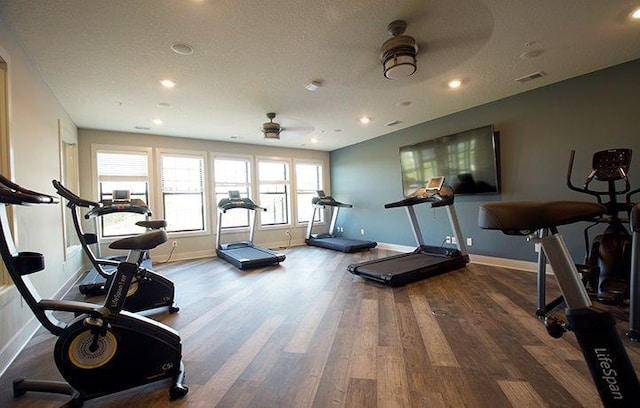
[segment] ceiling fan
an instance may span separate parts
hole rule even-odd
[[[388,24],[387,30],[393,36],[381,46],[381,57],[384,75],[388,79],[397,79],[413,75],[416,71],[417,67],[416,62],[416,57],[418,50],[418,46],[414,38],[404,34],[408,24],[403,20],[395,20]]]
[[[265,122],[263,125],[262,130],[265,139],[269,139],[280,140],[280,132],[283,130],[278,122],[273,122],[273,120],[276,116],[276,113],[270,112],[266,115],[270,122]]]

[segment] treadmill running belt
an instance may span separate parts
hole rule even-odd
[[[253,268],[271,265],[281,262],[285,259],[283,255],[276,254],[268,250],[253,246],[243,246],[241,247],[216,250],[218,256],[224,259],[240,269]]]
[[[348,270],[352,273],[378,282],[390,286],[402,286],[402,285],[456,269],[464,267],[466,263],[464,257],[460,256],[450,257],[434,256],[421,253],[408,253],[363,263],[359,264],[349,265]]]
[[[347,253],[355,252],[373,248],[377,246],[377,242],[369,241],[352,239],[340,237],[327,237],[323,238],[314,238],[306,239],[305,242],[309,245],[331,249]]]

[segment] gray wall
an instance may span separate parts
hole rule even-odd
[[[340,201],[353,203],[354,209],[341,212],[338,224],[344,228],[346,236],[363,237],[359,231],[364,228],[364,238],[390,244],[415,246],[405,211],[398,209],[385,210],[383,204],[402,199],[399,147],[489,124],[501,133],[501,194],[484,196],[457,196],[455,203],[464,236],[474,238],[470,253],[533,262],[536,258],[531,244],[522,239],[505,236],[498,232],[480,230],[477,226],[478,207],[486,201],[591,199],[585,195],[569,191],[564,183],[570,150],[576,150],[576,162],[574,166],[574,184],[582,185],[589,170],[593,152],[607,148],[628,147],[640,156],[640,59],[628,63],[497,101],[405,129],[365,142],[331,152],[332,195]],[[427,244],[438,245],[451,233],[445,211],[424,206],[416,208]],[[583,226],[576,225],[561,228],[574,257],[580,259],[585,255],[581,232]],[[629,172],[633,187],[640,187],[640,174],[637,169],[640,158],[636,157]]]

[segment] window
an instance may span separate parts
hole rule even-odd
[[[98,199],[101,201],[113,199],[113,191],[118,190],[126,190],[130,192],[130,198],[142,200],[145,204],[149,204],[148,179],[148,151],[115,151],[97,150],[96,155],[98,190]],[[144,232],[144,228],[136,226],[136,222],[145,219],[145,215],[126,212],[117,212],[100,217],[101,234],[104,238],[138,234]]]
[[[249,158],[226,158],[220,157],[214,159],[215,199],[216,205],[222,198],[228,198],[228,191],[235,190],[239,191],[242,197],[250,197],[251,185],[251,162]],[[228,211],[222,218],[221,229],[249,227],[249,215],[248,211]]]
[[[162,153],[160,157],[161,165],[161,188],[164,219],[167,223],[166,231],[173,232],[203,231],[205,226],[204,185],[204,167],[205,157],[198,155],[191,155]]]
[[[261,225],[265,226],[274,225],[284,225],[289,224],[290,188],[289,161],[271,159],[258,160],[259,190],[259,197],[260,205],[268,210],[261,213]]]
[[[297,211],[297,223],[304,223],[309,222],[313,212],[312,200],[316,195],[316,190],[323,190],[323,180],[322,176],[323,168],[322,164],[318,163],[296,163],[295,167]],[[314,222],[324,222],[324,211],[316,211]]]

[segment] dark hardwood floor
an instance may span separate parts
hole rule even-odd
[[[189,393],[183,400],[169,402],[167,383],[153,384],[84,403],[88,407],[492,407],[599,407],[600,403],[574,338],[570,332],[561,339],[551,339],[535,316],[535,274],[473,264],[461,269],[398,288],[386,287],[367,282],[346,272],[347,264],[389,254],[381,249],[351,255],[313,247],[297,247],[286,250],[287,259],[279,266],[243,272],[216,258],[156,265],[155,270],[175,281],[180,312],[173,315],[165,314],[155,317],[181,332]],[[14,399],[11,390],[11,379],[22,376],[45,379],[60,379],[51,356],[55,338],[41,329],[0,380],[0,405],[4,407],[58,407],[69,397],[35,393]],[[640,368],[640,345],[624,340],[635,366]],[[82,300],[75,287],[66,298]],[[558,294],[550,278],[549,296]],[[622,320],[618,327],[622,334],[627,326]]]

